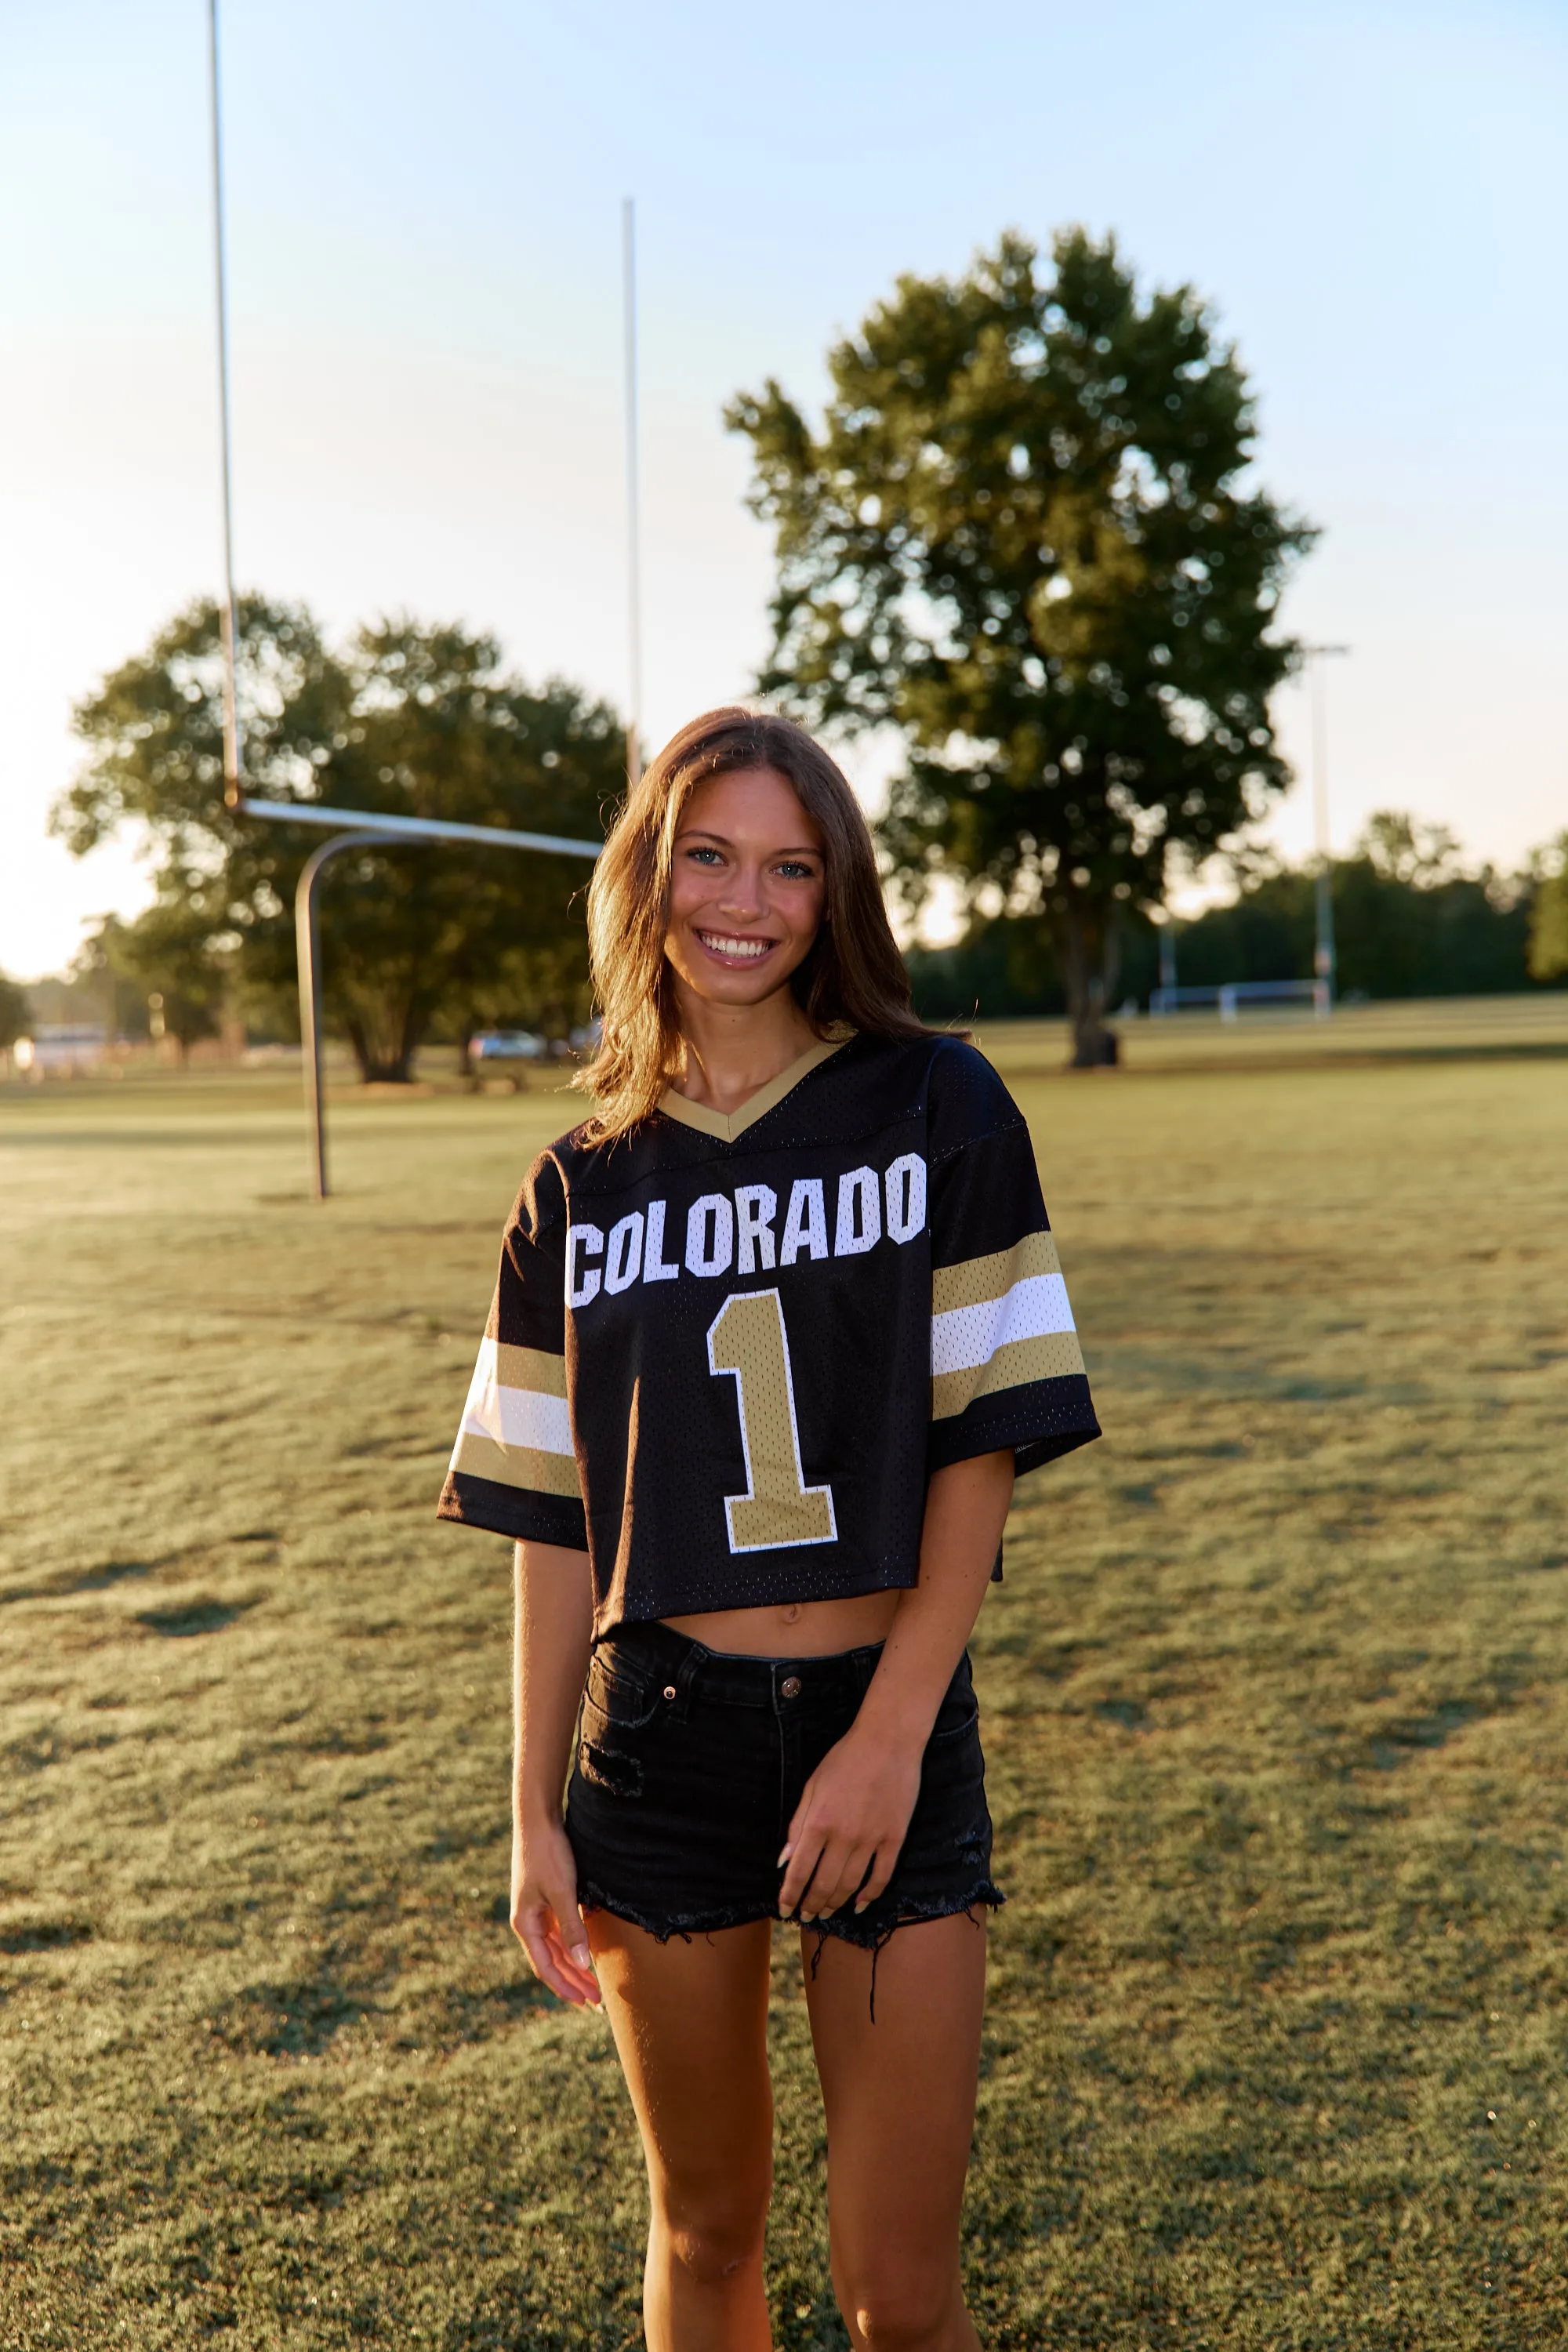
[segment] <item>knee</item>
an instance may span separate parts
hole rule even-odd
[[[962,2304],[956,2284],[951,2277],[922,2276],[917,2267],[896,2275],[864,2280],[847,2300],[853,2315],[852,2326],[869,2352],[928,2352],[950,2340],[954,2315]]]
[[[760,2212],[750,2204],[687,2206],[664,2216],[664,2231],[672,2260],[696,2285],[721,2286],[761,2263],[765,2229],[765,2205]]]

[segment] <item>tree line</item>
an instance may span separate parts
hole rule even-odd
[[[1511,875],[1467,868],[1451,836],[1396,812],[1374,814],[1349,855],[1331,866],[1340,993],[1353,999],[1466,996],[1525,991],[1533,984],[1568,982],[1568,835]],[[1172,944],[1180,984],[1215,987],[1233,982],[1312,979],[1316,940],[1315,868],[1286,865],[1253,853],[1234,864],[1235,897],[1173,927]],[[948,1021],[976,1017],[1061,1016],[1068,1007],[1047,936],[1037,918],[983,919],[951,946],[912,950],[908,958],[917,1002],[926,1019]],[[1122,1002],[1145,1009],[1160,980],[1160,929],[1141,912],[1127,920],[1121,962]]]
[[[1204,861],[1260,817],[1289,781],[1268,708],[1301,650],[1277,625],[1282,586],[1317,533],[1256,483],[1254,399],[1237,355],[1193,288],[1142,291],[1115,243],[1072,228],[1045,256],[1013,234],[955,278],[905,277],[827,356],[828,400],[814,425],[774,380],[731,403],[726,423],[752,444],[753,510],[773,528],[778,572],[761,695],[829,736],[891,735],[903,753],[878,832],[891,895],[912,921],[940,884],[957,887],[969,926],[963,949],[913,960],[930,1009],[1065,1009],[1079,1065],[1115,1058],[1110,1008],[1142,992],[1173,858]],[[237,615],[247,772],[268,797],[597,838],[622,792],[620,718],[602,700],[559,678],[532,688],[505,668],[494,641],[461,628],[384,620],[335,648],[306,609],[247,597]],[[245,820],[224,808],[217,613],[195,604],[104,682],[75,715],[87,756],[53,823],[79,853],[135,819],[150,840],[156,896],[145,915],[99,928],[88,960],[163,996],[165,1024],[183,1040],[212,1028],[226,1003],[283,1030],[292,1022],[292,888],[319,833]],[[334,868],[324,962],[326,1011],[368,1076],[405,1077],[421,1040],[498,1022],[562,1033],[588,1013],[582,868],[551,857],[380,844]],[[1346,898],[1345,986],[1363,949],[1382,974],[1398,929],[1387,889],[1426,894],[1399,970],[1458,968],[1426,949],[1434,909],[1450,909],[1449,945],[1515,919],[1495,877],[1384,874],[1382,844],[1335,877]],[[1302,877],[1251,871],[1236,906],[1188,929],[1185,954],[1260,961],[1284,977],[1300,961]],[[1536,877],[1537,963],[1568,954],[1553,877]],[[1356,891],[1381,905],[1383,929],[1349,913]]]

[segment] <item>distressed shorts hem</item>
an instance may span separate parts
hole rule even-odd
[[[966,1913],[980,1906],[994,1910],[1005,1903],[1005,1895],[988,1878],[966,1893],[922,1902],[904,1901],[891,1920],[847,1913],[805,1923],[793,1914],[787,1923],[800,1926],[818,1937],[818,1954],[822,1938],[829,1936],[876,1954],[900,1927]],[[678,1936],[686,1940],[766,1919],[782,1918],[775,1906],[739,1905],[688,1913],[657,1913],[612,1895],[590,1881],[579,1886],[579,1903],[584,1913],[599,1909],[651,1935],[663,1945]]]

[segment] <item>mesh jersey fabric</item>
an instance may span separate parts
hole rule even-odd
[[[708,1610],[803,1601],[914,1585],[928,1475],[949,1463],[1011,1446],[1020,1474],[1100,1434],[1024,1120],[994,1068],[968,1044],[946,1035],[890,1042],[862,1035],[818,1047],[729,1119],[674,1097],[632,1135],[604,1144],[580,1127],[552,1144],[529,1170],[505,1233],[494,1299],[438,1510],[444,1519],[590,1552],[596,1641],[621,1624]]]

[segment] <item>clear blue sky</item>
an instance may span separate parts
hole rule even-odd
[[[625,677],[619,401],[619,199],[637,196],[643,256],[647,729],[656,740],[695,709],[742,690],[763,647],[770,542],[742,508],[745,457],[718,421],[724,398],[769,373],[814,399],[825,347],[905,269],[953,271],[1007,224],[1042,238],[1068,219],[1115,231],[1150,278],[1193,281],[1213,299],[1260,394],[1262,477],[1326,528],[1289,603],[1292,625],[1355,647],[1331,679],[1333,830],[1342,845],[1374,806],[1409,807],[1505,865],[1568,823],[1562,689],[1568,477],[1559,460],[1568,355],[1560,255],[1568,178],[1568,12],[1528,0],[1365,0],[1291,11],[1230,0],[954,9],[917,0],[748,12],[706,0],[572,9],[487,0],[225,0],[240,582],[310,601],[333,626],[397,607],[493,627],[525,672],[563,671],[620,699]],[[0,966],[32,974],[71,953],[82,915],[140,896],[129,847],[75,866],[43,838],[46,805],[71,771],[69,703],[217,573],[203,0],[58,0],[0,12],[0,587],[4,701]],[[1275,827],[1292,850],[1310,835],[1302,786]],[[1279,698],[1287,744],[1305,755],[1301,694]]]

